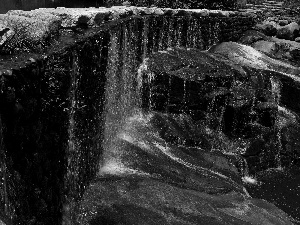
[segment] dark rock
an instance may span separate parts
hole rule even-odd
[[[277,34],[277,30],[279,26],[276,22],[270,21],[263,21],[263,23],[259,24],[256,25],[255,28],[256,29],[261,32],[268,36],[275,36]]]
[[[4,50],[2,49],[8,48],[10,41],[13,37],[15,34],[15,32],[13,30],[3,23],[0,22],[0,52]]]
[[[297,36],[298,38],[299,32],[299,25],[295,22],[293,22],[289,24],[278,29],[276,36],[277,38],[289,40],[294,40]]]
[[[259,155],[259,153],[261,153],[265,148],[265,140],[259,139],[255,139],[255,140],[251,142],[250,146],[246,149],[245,153],[243,153],[243,157],[244,156],[246,157]]]
[[[287,20],[279,20],[278,22],[280,26],[284,26],[289,24],[289,21]]]
[[[115,141],[116,145],[122,146],[122,150],[116,150],[126,152],[117,159],[107,162],[100,171],[98,179],[89,186],[82,199],[76,221],[80,224],[116,224],[120,223],[127,224],[200,224],[204,223],[213,225],[226,223],[231,224],[259,224],[263,223],[292,224],[286,214],[271,204],[263,200],[250,198],[244,191],[240,180],[236,178],[237,171],[224,155],[217,151],[211,152],[204,149],[187,147],[167,144],[162,136],[157,136],[157,131],[161,135],[160,126],[155,126],[157,116],[166,121],[166,117],[162,114],[152,113],[148,115],[142,115],[131,117],[125,125],[126,129]],[[186,117],[175,121],[176,127],[183,127],[186,121]],[[203,127],[199,126],[193,133],[203,132]],[[147,118],[147,126],[143,121]],[[140,142],[145,139],[148,142]]]
[[[254,30],[249,30],[244,33],[243,33],[241,38],[240,38],[238,42],[242,44],[249,45],[250,45],[258,41],[264,40],[265,41],[271,40],[270,39],[270,37],[258,31]]]

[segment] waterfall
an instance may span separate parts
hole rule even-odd
[[[283,128],[280,124],[278,115],[275,122],[276,136],[276,145],[277,151],[275,154],[275,158],[276,168],[280,170],[282,169],[281,155],[282,149],[282,136],[281,138],[282,128]],[[280,101],[281,94],[280,96],[281,86],[280,81],[276,78],[272,76],[270,78],[271,87],[272,99],[274,103],[279,107]]]

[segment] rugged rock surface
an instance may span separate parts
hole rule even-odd
[[[257,31],[250,30],[250,31],[245,32],[242,36],[239,41],[240,43],[252,46],[252,47],[261,52],[264,53],[273,58],[282,60],[289,61],[295,65],[295,66],[299,66],[299,55],[300,45],[296,41],[292,41],[283,39],[280,39],[276,37],[271,37],[264,35],[264,34]]]
[[[276,36],[277,38],[289,40],[295,40],[295,38],[299,36],[299,31],[300,27],[299,26],[296,22],[293,22],[289,24],[279,28],[277,31]]]
[[[276,165],[275,155],[280,151],[278,147],[279,140],[277,134],[279,124],[283,127],[296,126],[298,118],[279,107],[278,94],[278,83],[282,76],[293,77],[300,74],[298,68],[270,58],[250,47],[232,42],[228,42],[213,47],[206,52],[195,49],[174,48],[155,53],[143,62],[139,71],[140,91],[143,95],[142,100],[143,110],[138,110],[127,117],[117,133],[111,149],[114,149],[104,161],[97,178],[86,191],[80,204],[77,220],[80,224],[96,224],[100,223],[115,224],[121,223],[128,224],[197,224],[201,223],[212,224],[292,224],[293,220],[266,201],[250,198],[243,190],[242,182],[234,165],[239,163],[240,157],[232,154],[241,153],[256,163],[260,156],[267,155],[261,164],[256,164],[256,172]],[[286,128],[289,132],[283,131],[285,139],[293,129]],[[292,156],[295,152],[294,145],[287,155]],[[287,160],[287,164],[292,162]]]
[[[258,31],[254,30],[249,30],[243,33],[238,41],[239,43],[247,45],[251,45],[258,41],[268,41],[272,38]]]
[[[15,52],[25,51],[34,52],[40,52],[46,49],[54,41],[58,39],[61,34],[61,30],[75,31],[78,29],[83,29],[83,33],[88,28],[100,27],[104,22],[120,20],[134,16],[154,15],[159,16],[182,16],[199,18],[200,17],[211,17],[231,20],[235,18],[248,18],[252,27],[255,15],[249,13],[228,11],[199,9],[191,9],[183,10],[179,9],[161,8],[154,7],[150,8],[145,7],[117,6],[109,8],[102,7],[98,8],[66,8],[62,7],[54,8],[42,8],[29,11],[16,10],[12,10],[4,14],[0,14],[0,22],[5,28],[9,29],[13,32],[8,35],[13,38],[8,38],[0,33],[0,53],[5,54],[11,54]]]
[[[262,32],[263,33],[268,36],[275,36],[277,33],[277,29],[278,31],[279,26],[276,22],[272,21],[270,21],[266,20],[268,21],[264,21],[260,24],[258,24],[255,26],[255,30],[256,28],[257,30]]]
[[[100,176],[90,185],[81,202],[77,219],[80,224],[158,224],[197,224],[202,223],[214,225],[220,224],[293,224],[288,216],[273,205],[263,200],[253,199],[245,193],[240,181],[237,177],[237,173],[226,157],[221,154],[200,148],[194,148],[183,145],[174,144],[163,137],[167,134],[184,139],[179,131],[187,126],[193,128],[195,134],[204,139],[206,133],[202,126],[196,124],[185,116],[181,115],[174,116],[157,113],[134,115],[126,120],[124,127],[115,142],[117,147],[114,160],[108,161],[100,172]]]

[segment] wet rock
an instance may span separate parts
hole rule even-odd
[[[259,224],[263,223],[292,224],[290,218],[283,212],[264,200],[254,199],[248,196],[241,184],[241,180],[236,178],[237,170],[232,170],[233,165],[220,153],[207,151],[203,149],[190,148],[166,143],[162,136],[156,136],[159,129],[155,124],[156,113],[151,113],[147,115],[132,116],[126,123],[126,128],[115,142],[116,146],[121,145],[122,149],[116,150],[127,152],[117,156],[121,157],[107,162],[100,171],[98,179],[90,185],[84,195],[79,207],[79,212],[76,217],[79,224],[116,224],[120,223],[133,224],[202,224],[202,223],[214,225],[219,224]],[[178,120],[174,118],[177,127],[184,126],[185,119]],[[160,113],[159,117],[166,121],[164,115]],[[200,132],[200,127],[194,132]],[[143,123],[145,118],[148,123]]]
[[[251,142],[250,146],[246,149],[245,153],[243,153],[243,156],[247,157],[252,156],[256,156],[260,154],[258,153],[261,153],[265,148],[265,140],[260,139],[258,138]]]
[[[260,24],[258,24],[255,26],[255,30],[256,29],[261,32],[268,36],[275,36],[277,34],[277,30],[279,27],[279,26],[276,22],[272,21],[264,21]]]
[[[67,28],[80,26],[83,27],[96,26],[100,25],[102,21],[98,18],[102,18],[105,19],[111,14],[110,9],[104,8],[69,8],[59,7],[55,9],[53,8],[46,8],[33,10],[34,13],[43,14],[51,14],[60,18],[61,22],[61,26]]]
[[[10,28],[2,23],[2,25],[0,22],[0,49],[3,48],[4,48],[5,44],[10,42],[10,40],[15,34],[15,32]]]
[[[13,31],[8,33],[10,33],[10,38],[6,39],[5,50],[3,51],[7,52],[25,50],[33,50],[37,51],[43,49],[43,45],[45,45],[51,35],[55,36],[57,34],[59,26],[59,21],[51,19],[47,20],[44,18],[34,17],[30,17],[18,15],[14,15],[6,14],[7,15],[0,14],[0,23],[4,24]]]
[[[300,69],[288,63],[277,60],[269,57],[249,46],[243,45],[233,42],[225,42],[220,44],[209,49],[209,52],[220,54],[227,57],[234,62],[240,65],[247,66],[251,68],[268,71],[275,71],[286,74],[286,76],[299,75]]]
[[[259,51],[264,53],[268,55],[271,55],[275,53],[273,52],[275,52],[277,48],[276,43],[269,41],[259,41],[255,42],[252,46],[254,48]]]
[[[274,93],[272,92],[269,78],[267,74],[269,70],[277,69],[279,61],[275,61],[252,48],[235,43],[224,43],[213,47],[206,52],[195,49],[182,49],[178,48],[170,49],[156,53],[146,60],[141,67],[140,74],[144,81],[142,85],[143,99],[143,107],[158,111],[176,113],[186,113],[196,120],[205,120],[210,128],[224,131],[227,135],[234,136],[243,136],[246,138],[252,137],[256,135],[252,128],[251,124],[255,121],[264,127],[270,127],[274,126],[274,119],[277,113]],[[283,73],[287,70],[283,67]],[[291,65],[286,64],[287,68]],[[296,73],[298,71],[290,70]]]
[[[128,1],[124,1],[122,4],[123,6],[130,7],[131,5],[132,4]]]
[[[239,43],[247,45],[251,45],[256,42],[259,41],[266,41],[270,40],[270,37],[258,31],[254,30],[249,30],[242,34],[242,36],[238,41]]]
[[[278,22],[280,26],[284,26],[289,24],[289,21],[287,20],[279,20]]]
[[[295,22],[293,22],[289,24],[278,29],[276,36],[277,38],[289,40],[294,40],[297,36],[298,38],[299,32],[299,25]]]
[[[287,40],[272,37],[271,41],[275,43],[276,43],[277,49],[275,53],[272,55],[276,58],[281,59],[288,59],[293,62],[297,66],[299,66],[298,61],[298,53],[300,48],[300,44],[298,42]]]

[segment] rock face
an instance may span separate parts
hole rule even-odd
[[[279,79],[283,76],[294,76],[300,72],[297,68],[270,58],[250,47],[232,42],[228,42],[213,47],[206,52],[195,49],[174,48],[152,54],[149,58],[145,59],[139,70],[139,91],[142,95],[141,107],[130,114],[124,114],[124,121],[116,132],[116,136],[109,149],[110,154],[105,157],[97,178],[87,189],[80,204],[77,220],[80,224],[157,224],[197,224],[201,223],[212,224],[292,224],[293,220],[269,203],[249,197],[244,191],[238,171],[234,165],[241,159],[232,155],[240,153],[255,162],[263,155],[270,155],[260,164],[256,164],[256,172],[276,165],[274,154],[280,153],[278,146],[279,140],[277,134],[279,123],[284,127],[288,124],[297,125],[298,118],[279,108]],[[115,86],[113,92],[122,90]],[[286,138],[292,130],[282,135]],[[296,152],[293,148],[291,155]]]
[[[300,49],[300,45],[296,41],[292,41],[283,39],[280,39],[276,37],[269,37],[257,31],[253,31],[252,30],[245,32],[242,36],[239,41],[240,43],[252,46],[254,48],[259,51],[263,53],[265,53],[269,56],[276,59],[287,60],[291,62],[296,66],[299,66],[299,55],[298,53]]]
[[[276,22],[272,21],[264,21],[263,23],[259,24],[256,25],[255,28],[260,31],[266,35],[271,36],[275,36],[277,34],[277,30],[279,26]]]
[[[299,26],[296,22],[293,22],[289,24],[278,29],[276,36],[277,38],[289,40],[293,40],[297,37],[299,36],[299,31],[300,27]]]
[[[125,6],[116,6],[109,8],[100,7],[98,8],[66,8],[62,7],[54,8],[42,8],[29,11],[15,10],[8,11],[6,14],[0,14],[0,54],[12,54],[20,52],[40,52],[44,51],[55,42],[67,31],[72,33],[78,31],[84,34],[90,28],[99,28],[106,22],[120,20],[134,16],[172,16],[179,16],[197,18],[202,17],[210,19],[221,18],[223,21],[228,20],[229,26],[225,23],[223,29],[233,37],[242,30],[246,29],[254,24],[255,15],[245,13],[228,11],[199,9],[188,9],[184,10],[165,8],[163,9],[155,7],[151,8],[130,6],[128,1],[124,1]],[[4,37],[1,32],[3,25],[5,29],[11,30]],[[236,27],[240,27],[237,29],[233,29],[232,23]]]
[[[118,147],[115,152],[116,156],[113,161],[108,161],[100,171],[98,179],[90,185],[81,202],[77,220],[81,224],[169,224],[199,224],[203,223],[212,225],[221,224],[293,224],[287,216],[273,205],[263,200],[253,199],[245,193],[237,176],[237,172],[224,155],[199,148],[189,147],[183,143],[179,145],[165,138],[166,135],[184,139],[183,133],[184,129],[192,128],[194,140],[198,138],[203,141],[207,135],[202,125],[197,125],[187,117],[183,115],[172,116],[159,113],[134,115],[126,120],[124,127],[115,142]]]

